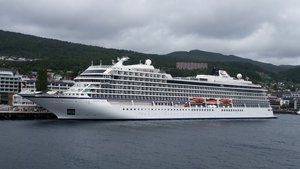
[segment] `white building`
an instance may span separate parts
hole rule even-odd
[[[25,98],[24,98],[17,94],[16,94],[14,95],[13,96],[13,106],[17,106],[28,107],[33,107],[37,106],[36,104]]]
[[[17,76],[14,72],[5,70],[0,70],[0,104],[7,104],[11,105],[12,101],[12,95],[19,92],[20,80],[20,78],[18,74]]]
[[[0,93],[17,93],[19,90],[20,76],[16,75],[11,71],[6,71],[0,70]]]

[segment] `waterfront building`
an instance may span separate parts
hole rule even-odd
[[[292,110],[300,110],[300,92],[298,91],[294,92],[287,92],[282,95],[282,97],[284,104],[288,105],[289,109]]]
[[[280,110],[281,105],[282,107],[283,101],[282,99],[277,97],[278,96],[268,96],[268,98],[270,102],[271,108],[272,106],[273,111],[278,110]]]
[[[13,72],[14,71],[4,70],[0,70],[0,104],[12,104],[12,95],[19,92],[20,80],[20,76]]]
[[[13,106],[21,106],[28,107],[37,106],[36,104],[29,100],[20,96],[21,95],[16,94],[14,95],[13,96]]]
[[[15,74],[14,72],[10,71],[8,71],[0,70],[0,93],[15,93],[19,92],[20,78],[20,76]]]

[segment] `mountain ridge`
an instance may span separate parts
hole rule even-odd
[[[176,62],[180,61],[187,62],[209,62],[210,68],[213,66],[221,66],[229,69],[232,73],[236,73],[239,71],[247,72],[259,78],[259,74],[266,74],[271,77],[275,77],[279,73],[296,68],[298,66],[287,65],[277,66],[270,63],[265,63],[233,55],[225,55],[220,53],[204,51],[196,49],[189,51],[177,51],[162,55],[156,54],[147,54],[130,50],[107,48],[64,41],[48,38],[42,38],[37,36],[0,30],[0,55],[20,56],[33,59],[38,59],[38,61],[32,62],[25,65],[21,63],[16,63],[0,61],[2,65],[18,68],[25,72],[31,69],[36,69],[38,65],[57,70],[68,70],[68,69],[76,71],[82,70],[88,66],[92,60],[96,61],[101,59],[103,64],[110,64],[112,59],[116,59],[116,57],[127,56],[131,58],[128,63],[130,64],[137,63],[141,60],[149,58],[153,60],[153,63],[159,67],[179,75],[181,74],[175,68]],[[201,70],[195,71],[185,71],[184,74],[189,75],[201,72]]]

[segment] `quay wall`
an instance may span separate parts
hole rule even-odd
[[[0,120],[16,120],[21,119],[19,120],[34,119],[57,119],[57,118],[53,113],[45,112],[21,112],[1,111],[0,114]]]

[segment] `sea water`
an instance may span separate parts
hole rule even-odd
[[[235,169],[300,169],[300,116],[294,115],[279,115],[278,119],[258,120],[167,120],[145,121],[105,121],[55,120],[0,120],[0,169],[61,169],[65,168],[72,169],[128,168],[132,169],[149,168],[182,168],[186,169],[193,168],[213,169],[218,168]]]

